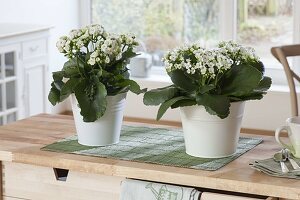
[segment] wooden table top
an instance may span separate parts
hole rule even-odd
[[[127,161],[118,160],[87,156],[59,153],[39,150],[41,147],[66,137],[75,133],[75,128],[72,116],[40,114],[8,125],[0,127],[0,160],[42,166],[60,168],[90,173],[94,173],[154,181],[206,188],[236,192],[294,199],[300,199],[300,180],[271,177],[250,168],[249,164],[252,160],[269,158],[277,151],[281,149],[272,136],[261,136],[264,142],[224,167],[216,171],[208,171],[165,166]]]

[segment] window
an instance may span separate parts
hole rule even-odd
[[[284,83],[286,82],[283,70],[281,66],[270,53],[270,47],[279,45],[300,42],[300,1],[292,0],[187,0],[113,0],[109,1],[103,0],[89,0],[87,6],[81,6],[86,9],[86,15],[90,15],[90,19],[85,20],[86,23],[97,23],[102,24],[108,31],[117,32],[131,32],[135,34],[141,42],[141,50],[145,51],[151,55],[154,66],[163,71],[161,59],[165,51],[189,42],[200,41],[204,47],[213,47],[219,40],[230,39],[236,40],[240,43],[254,47],[264,63],[266,67],[266,73],[273,78],[273,82],[278,83]]]
[[[271,54],[270,51],[271,47],[294,43],[293,42],[294,34],[294,22],[293,9],[295,0],[237,0],[237,17],[238,15],[237,24],[237,41],[243,44],[254,47],[254,48],[264,64],[266,68],[266,74],[273,78],[273,82],[278,83],[285,84],[286,81],[282,66]]]
[[[284,44],[293,44],[293,0],[249,0],[247,1],[243,0],[239,0],[238,3],[238,21],[237,40],[242,43],[253,47],[256,49],[257,53],[262,59],[263,63],[268,66],[272,68],[281,68],[280,62],[279,64],[270,53],[270,48],[274,46],[278,46]]]
[[[92,7],[92,23],[97,23],[101,24],[109,31],[117,33],[123,32],[130,32],[134,33],[142,44],[141,48],[152,55],[152,64],[155,66],[164,66],[161,60],[165,51],[190,42],[196,41],[200,38],[205,44],[209,42],[216,41],[218,37],[218,15],[219,5],[217,0],[192,0],[188,1],[184,0],[125,0],[127,1],[117,0],[110,1],[104,0],[92,0],[91,9]]]

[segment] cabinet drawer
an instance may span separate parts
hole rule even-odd
[[[3,195],[11,197],[35,200],[77,200],[95,199],[104,200],[118,200],[120,192],[120,185],[123,178],[119,177],[106,176],[97,174],[93,174],[71,171],[68,172],[67,179],[64,181],[59,181],[65,178],[57,178],[54,172],[53,168],[43,167],[17,163],[3,162]]]
[[[36,57],[46,55],[47,53],[47,40],[43,38],[43,39],[34,40],[25,42],[23,42],[22,47],[23,59],[27,59]]]

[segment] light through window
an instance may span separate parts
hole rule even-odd
[[[257,53],[267,68],[282,68],[279,62],[271,55],[270,51],[271,47],[283,45],[292,44],[293,42],[293,0],[238,0],[238,23],[237,38],[238,42],[254,47]]]
[[[161,60],[166,50],[172,49],[187,43],[198,41],[205,47],[214,47],[217,42],[223,38],[237,40],[237,42],[254,48],[265,65],[267,75],[272,77],[274,83],[281,84],[286,84],[286,81],[282,66],[270,53],[271,47],[292,44],[300,39],[299,17],[300,7],[299,1],[293,0],[113,0],[109,1],[103,0],[90,0],[91,12],[91,19],[88,23],[97,23],[101,24],[109,31],[119,33],[130,32],[136,35],[142,44],[140,48],[151,56],[153,66],[158,66],[158,68],[152,68],[152,72],[164,75],[163,64]]]
[[[218,27],[219,27],[219,0],[125,0],[113,0],[109,1],[105,0],[92,0],[92,23],[97,23],[101,24],[109,31],[119,33],[130,32],[136,35],[141,42],[141,50],[142,50],[152,55],[152,64],[155,66],[162,66],[163,64],[161,60],[166,50],[175,48],[189,42],[200,41],[205,46],[211,46],[216,43],[219,33]]]

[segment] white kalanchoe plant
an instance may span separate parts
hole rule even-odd
[[[99,24],[87,26],[83,28],[70,31],[69,35],[60,37],[56,44],[57,49],[69,59],[64,65],[61,71],[54,72],[52,85],[48,98],[50,102],[54,105],[66,99],[70,94],[74,93],[78,101],[82,116],[85,122],[92,122],[103,116],[106,110],[106,96],[111,96],[126,92],[129,90],[137,94],[143,92],[135,81],[129,79],[129,75],[127,65],[129,62],[130,58],[137,56],[133,49],[138,45],[134,35],[127,35],[123,34],[119,35],[109,33]]]
[[[241,63],[252,62],[260,62],[259,59],[259,58],[255,53],[255,52],[254,48],[245,46],[243,46],[232,41],[228,41],[228,42],[223,41],[219,43],[218,47],[222,54],[228,57],[233,60],[234,63],[238,65]]]
[[[222,73],[230,68],[233,63],[231,59],[222,54],[222,52],[218,49],[206,50],[200,47],[200,46],[196,44],[189,47],[186,47],[182,49],[176,49],[167,53],[163,59],[166,67],[166,71],[169,73],[176,70],[184,70],[188,74],[192,74],[199,73],[207,79],[214,79],[220,73]],[[186,58],[185,59],[186,55],[193,55],[192,58]]]
[[[165,64],[167,72],[174,84],[169,86],[148,91],[144,96],[144,103],[147,105],[161,105],[156,119],[160,119],[165,112],[169,107],[174,108],[185,106],[198,105],[203,105],[210,114],[219,116],[221,118],[226,118],[229,113],[230,102],[243,101],[254,99],[261,99],[271,85],[271,78],[264,76],[264,66],[255,53],[254,49],[250,47],[245,47],[232,41],[218,43],[218,48],[212,49],[207,49],[203,48],[197,43],[167,52],[163,60]]]

